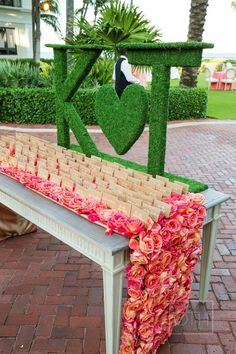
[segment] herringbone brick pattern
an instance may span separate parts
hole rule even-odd
[[[101,269],[96,264],[43,231],[39,229],[37,233],[7,240],[0,243],[0,353],[5,354],[31,353],[36,354],[52,353],[63,354],[105,354],[102,277]],[[200,306],[197,301],[199,285],[199,266],[195,269],[191,305],[187,315],[180,325],[176,328],[168,343],[157,352],[164,354],[211,354],[236,354],[236,209],[235,205],[236,195],[236,125],[205,125],[170,129],[168,135],[167,158],[167,169],[171,172],[204,181],[211,187],[229,194],[231,198],[222,208],[222,218],[220,222],[208,303]],[[144,164],[146,160],[148,133],[144,133],[126,157]],[[102,134],[92,134],[94,140],[102,151],[113,152]],[[37,135],[55,142],[55,133],[41,134]]]

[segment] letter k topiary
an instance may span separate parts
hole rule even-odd
[[[77,61],[73,70],[68,74],[67,71],[67,50],[71,49],[75,50],[75,47],[67,45],[53,45],[54,51],[55,73],[56,103],[57,141],[58,145],[68,148],[70,147],[70,129],[71,129],[83,151],[88,156],[95,155],[99,155],[97,148],[90,136],[80,117],[71,101],[83,81],[88,74],[96,60],[100,55],[103,48],[95,45],[84,48],[81,45],[78,49],[83,49]]]

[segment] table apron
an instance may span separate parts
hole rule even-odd
[[[110,270],[115,273],[120,272],[129,261],[129,252],[128,248],[122,251],[118,252],[113,255],[109,252],[99,247],[88,240],[83,239],[64,226],[58,221],[53,220],[48,216],[32,209],[31,207],[18,201],[12,197],[0,191],[0,203],[1,203],[20,215],[38,226],[53,236],[54,236],[75,250],[81,253],[90,259],[98,264],[104,269]]]

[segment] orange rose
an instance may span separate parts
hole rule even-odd
[[[157,252],[161,249],[163,243],[162,238],[162,237],[159,233],[153,232],[150,233],[150,238],[153,240],[154,244],[154,251]]]
[[[134,217],[129,217],[124,226],[127,232],[132,234],[137,234],[144,230],[145,225],[143,221]]]
[[[132,346],[128,346],[122,345],[120,347],[119,354],[135,354],[135,351]]]
[[[153,327],[147,322],[148,323],[144,323],[139,326],[138,332],[142,339],[147,340],[151,338],[153,338]]]
[[[132,302],[128,300],[125,304],[123,309],[123,313],[124,317],[127,321],[133,321],[135,317],[136,317],[138,312],[142,307],[142,302],[139,300],[135,300],[137,301]]]
[[[128,291],[129,296],[134,299],[143,301],[143,292],[142,290],[138,290],[131,288],[129,288]]]
[[[127,277],[128,275],[128,279],[131,279],[135,281],[142,280],[146,274],[147,272],[147,271],[144,266],[140,265],[133,265],[128,272]]]
[[[152,289],[158,286],[159,284],[159,276],[155,274],[150,274],[150,273],[146,275],[145,280],[145,285],[148,289]]]
[[[129,247],[130,249],[139,251],[140,250],[139,247],[139,241],[135,238],[131,238],[129,242]]]
[[[140,240],[139,244],[140,250],[142,253],[147,254],[153,253],[154,249],[154,243],[152,239],[151,240],[150,236],[147,236],[145,237],[141,240]]]
[[[148,263],[148,261],[145,255],[144,255],[138,251],[135,251],[130,255],[130,259],[132,263],[137,264],[143,265]]]
[[[137,320],[140,324],[145,323],[147,323],[152,324],[154,320],[153,315],[153,314],[146,311],[143,311],[138,315]]]
[[[182,226],[180,221],[175,218],[176,219],[172,218],[174,219],[167,219],[165,224],[165,228],[172,233],[174,233],[178,232],[181,228],[181,226]]]
[[[194,201],[199,204],[203,204],[203,202],[205,199],[204,195],[200,194],[201,193],[195,193],[197,194],[193,194]]]

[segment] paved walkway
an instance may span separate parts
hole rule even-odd
[[[98,266],[86,258],[43,231],[39,230],[37,233],[0,242],[0,353],[7,354],[31,353],[36,354],[52,353],[65,354],[105,354],[103,311],[102,274]],[[211,289],[208,304],[200,305],[194,300],[198,297],[199,281],[199,267],[195,270],[191,305],[187,315],[170,339],[169,344],[162,347],[158,352],[164,354],[211,354],[236,354],[236,173],[236,123],[212,121],[207,124],[180,124],[172,123],[168,133],[167,158],[167,169],[171,172],[201,180],[211,187],[229,194],[231,198],[223,207],[211,280]],[[145,132],[126,157],[138,162],[146,163],[148,133]],[[102,134],[92,133],[93,138],[101,150],[108,152],[113,151]],[[55,131],[30,132],[55,143]],[[8,132],[0,129],[0,135]]]

